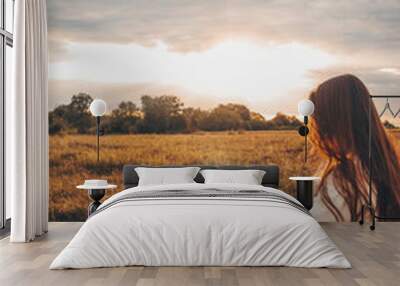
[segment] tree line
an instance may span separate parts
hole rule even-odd
[[[199,131],[255,130],[286,130],[297,129],[302,123],[294,116],[289,116],[278,112],[273,119],[267,120],[259,113],[251,111],[244,105],[231,103],[221,104],[210,110],[205,110],[198,108],[186,107],[177,96],[170,95],[156,96],[143,95],[141,99],[141,107],[130,101],[122,101],[118,107],[102,117],[101,128],[107,133],[123,134],[142,133],[189,133]],[[68,133],[74,133],[85,134],[95,132],[95,118],[89,113],[89,108],[92,98],[89,94],[80,93],[72,96],[70,103],[57,106],[54,110],[49,112],[49,134]]]

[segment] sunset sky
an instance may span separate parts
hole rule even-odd
[[[343,73],[354,73],[364,81],[373,94],[400,94],[400,1],[340,1],[259,0],[239,1],[128,1],[52,0],[48,2],[50,62],[49,107],[68,102],[71,95],[82,91],[106,100],[112,108],[122,100],[138,102],[141,95],[146,94],[152,95],[173,94],[182,98],[186,105],[207,108],[226,102],[245,103],[249,108],[268,116],[280,111],[287,113],[296,113],[297,101],[307,96],[310,90],[325,78]]]

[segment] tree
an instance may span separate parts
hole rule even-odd
[[[108,115],[102,117],[102,126],[106,133],[117,133],[122,134],[137,133],[160,133],[193,132],[198,130],[213,131],[238,130],[244,129],[249,130],[294,130],[303,124],[294,116],[289,116],[278,112],[273,119],[267,120],[259,113],[253,112],[243,105],[233,103],[221,104],[209,111],[198,108],[185,108],[183,104],[178,97],[171,95],[155,96],[143,95],[141,99],[141,109],[130,101],[124,101]],[[84,93],[78,93],[77,95],[73,95],[69,104],[62,104],[49,113],[49,133],[54,134],[62,132],[73,133],[88,133],[94,130],[95,120],[88,110],[92,100],[91,95]],[[384,122],[386,128],[394,128],[390,123]]]
[[[266,122],[267,129],[278,130],[290,130],[299,128],[302,124],[300,120],[299,120],[294,116],[289,116],[279,112],[275,115],[275,117],[270,120]]]
[[[85,134],[83,133],[88,133],[89,129],[94,125],[94,117],[90,114],[89,109],[90,104],[93,100],[89,94],[84,93],[80,93],[72,97],[71,102],[68,107],[68,113],[65,114],[65,119],[71,127],[76,129],[78,133]]]
[[[51,135],[59,133],[65,129],[66,124],[62,117],[58,116],[53,112],[49,112],[49,134]]]
[[[263,116],[259,113],[253,112],[252,111],[250,115],[250,119],[247,123],[248,129],[251,130],[264,130],[268,127],[267,126],[264,116]]]
[[[228,105],[223,105],[221,104],[212,110],[207,117],[202,120],[200,124],[201,129],[209,131],[215,131],[234,130],[243,129],[245,125],[242,117],[240,113],[235,109]]]
[[[229,104],[219,106],[220,108],[224,108],[231,111],[236,113],[240,116],[243,121],[249,121],[251,118],[251,113],[249,109],[245,106],[240,104],[228,103]]]
[[[184,108],[182,111],[183,116],[185,119],[186,131],[188,132],[192,132],[200,129],[201,127],[201,122],[205,120],[208,116],[208,112],[204,111],[199,108],[193,108],[189,107],[191,108]]]
[[[77,112],[78,113],[84,113],[89,114],[89,109],[90,105],[93,100],[91,96],[89,94],[85,93],[78,93],[78,95],[73,95],[71,99],[71,103],[69,104],[69,108],[72,110]]]
[[[71,99],[71,102],[67,105],[61,105],[57,107],[51,112],[49,114],[49,129],[51,129],[52,134],[57,133],[63,131],[74,131],[80,133],[88,133],[89,129],[94,125],[94,120],[93,116],[89,112],[89,107],[92,100],[91,95],[84,93],[79,93],[78,95],[74,95]]]
[[[103,120],[104,124],[101,125],[107,133],[118,133],[122,134],[131,133],[136,133],[136,125],[138,121],[141,117],[141,113],[139,109],[135,104],[130,101],[124,101],[119,104],[118,108],[113,110],[110,116],[105,120]]]
[[[182,131],[186,129],[185,120],[182,111],[183,104],[178,97],[170,95],[166,95],[154,97],[146,95],[141,97],[142,109],[143,115],[143,119],[139,123],[138,128],[140,132],[147,133],[158,133],[175,132]]]

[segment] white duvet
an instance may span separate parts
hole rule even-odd
[[[116,204],[89,218],[72,240],[51,264],[49,269],[105,267],[136,265],[157,266],[279,266],[351,268],[350,264],[316,221],[310,216],[289,205],[255,199],[203,198],[167,199],[163,198],[138,201],[127,201]],[[283,195],[292,200],[297,201],[279,190],[260,186],[216,184],[182,184],[178,185],[145,186],[128,189],[113,196],[104,202],[101,207],[113,200],[130,192],[174,190],[202,190],[206,187],[227,189],[231,190],[256,189]]]

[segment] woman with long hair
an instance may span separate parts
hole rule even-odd
[[[362,205],[368,202],[369,174],[372,170],[372,184],[373,200],[378,216],[389,217],[400,216],[400,166],[397,153],[383,125],[373,104],[371,111],[372,149],[372,166],[370,171],[369,164],[369,109],[370,93],[361,80],[354,75],[346,74],[329,79],[318,86],[310,95],[310,100],[315,104],[315,111],[311,119],[310,138],[317,154],[324,158],[326,163],[323,169],[322,178],[316,193],[316,202],[315,207],[312,211],[316,217],[332,217],[337,221],[354,221],[360,218]]]

